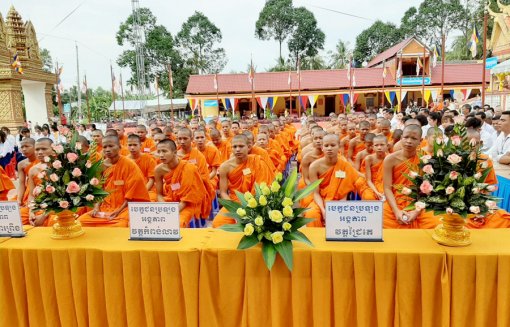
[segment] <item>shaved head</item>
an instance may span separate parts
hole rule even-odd
[[[421,138],[422,134],[422,130],[421,125],[418,125],[413,124],[406,126],[403,131],[404,135],[407,132],[418,132],[418,133]]]
[[[119,147],[120,145],[120,144],[118,136],[110,135],[108,135],[103,138],[103,143],[105,143],[109,141],[114,143],[118,145]]]

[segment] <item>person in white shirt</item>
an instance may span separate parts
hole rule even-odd
[[[12,153],[14,152],[14,147],[7,139],[7,135],[4,131],[3,127],[0,131],[0,165],[4,168],[10,161],[12,157]]]
[[[39,138],[40,138],[44,137],[42,133],[42,127],[38,125],[37,124],[34,128],[34,132],[35,131],[32,137],[36,142]]]
[[[488,153],[492,158],[495,161],[501,164],[510,164],[510,111],[504,111],[501,116],[499,120],[499,126],[501,130],[500,134],[497,138],[494,144]]]

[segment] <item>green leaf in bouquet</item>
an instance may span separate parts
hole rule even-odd
[[[87,189],[89,185],[88,183],[85,184],[80,187],[80,190],[78,194],[81,195],[86,192]]]
[[[92,164],[91,168],[87,170],[87,176],[90,180],[91,179],[98,176],[101,168],[102,162],[101,160],[97,162],[93,164]]]
[[[70,176],[69,171],[65,171],[63,176],[62,179],[62,180],[64,184],[65,185],[69,184],[70,180]]]
[[[255,183],[255,195],[257,199],[261,196],[259,195],[263,195],[262,194],[260,187],[258,183]]]
[[[247,202],[244,197],[244,194],[236,190],[236,192],[235,190],[236,195],[240,201],[242,206],[243,207],[247,207]]]
[[[293,200],[294,204],[295,203],[304,198],[308,195],[310,194],[321,184],[322,180],[323,179],[320,179],[310,184],[305,188],[295,193]]]
[[[463,199],[465,196],[465,188],[466,187],[463,186],[459,187],[455,193],[460,199]],[[467,178],[466,179],[467,181]]]
[[[313,221],[316,219],[308,218],[298,218],[289,222],[292,226],[291,231],[295,231],[304,226],[308,223]]]
[[[289,240],[294,240],[302,242],[307,244],[308,245],[313,247],[313,245],[306,235],[299,231],[294,231],[290,233],[286,233],[284,238],[288,239]]]
[[[274,246],[276,250],[280,255],[284,261],[289,270],[292,271],[293,267],[293,246],[291,241],[287,241],[285,240],[280,243],[275,244]]]
[[[298,217],[299,216],[303,213],[309,210],[309,208],[295,208],[293,209],[294,217]]]
[[[480,179],[481,182],[485,182],[486,179],[489,174],[492,170],[493,168],[491,167],[489,167],[487,168],[482,171],[482,175]]]
[[[464,179],[463,184],[465,186],[467,186],[474,183],[475,182],[475,178],[473,177],[468,177]]]
[[[236,222],[240,222],[244,219],[242,218],[248,218],[247,216],[243,217],[239,216],[237,213],[233,212],[229,212],[224,215],[226,216],[232,218],[236,220]]]
[[[434,188],[434,191],[437,192],[441,191],[446,189],[446,186],[442,184],[440,184]]]
[[[254,234],[250,235],[252,236],[243,236],[243,237],[239,243],[237,249],[240,250],[247,249],[259,243],[259,241],[256,235]]]
[[[412,203],[410,204],[403,209],[405,211],[410,211],[415,210],[415,205]]]
[[[484,197],[478,196],[474,196],[469,198],[468,203],[473,206],[480,206],[484,204],[486,200],[486,199],[482,198]]]
[[[461,211],[465,209],[466,207],[466,205],[462,199],[458,197],[454,197],[450,203],[450,206],[453,208],[457,209],[457,211]]]
[[[242,224],[238,223],[234,224],[226,224],[221,226],[220,229],[221,229],[228,232],[242,232],[244,231],[244,227]]]
[[[219,203],[224,207],[230,212],[237,212],[235,211],[239,208],[241,208],[241,204],[238,203],[234,201],[230,200],[223,199],[219,199]]]
[[[92,191],[92,195],[94,195],[96,197],[105,197],[109,195],[110,193],[102,189],[96,188]]]
[[[294,168],[291,173],[289,177],[287,178],[282,187],[283,190],[286,197],[291,197],[291,196],[294,192],[296,187],[297,177],[298,176],[296,167]]]
[[[271,270],[276,258],[276,250],[272,242],[268,241],[264,241],[262,244],[262,255],[266,265],[269,270]]]
[[[448,201],[445,197],[441,196],[430,196],[426,198],[426,202],[441,204],[447,203]]]

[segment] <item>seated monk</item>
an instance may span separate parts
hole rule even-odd
[[[397,151],[387,156],[383,162],[383,176],[384,194],[386,198],[383,212],[384,228],[417,228],[428,229],[435,228],[439,221],[439,217],[434,216],[434,212],[426,212],[422,210],[403,211],[408,206],[411,202],[409,198],[398,191],[398,187],[410,187],[413,183],[404,176],[409,174],[412,167],[417,167],[419,163],[419,158],[417,154],[417,150],[420,144],[422,131],[421,126],[411,124],[404,128],[403,134],[401,142],[402,146],[402,150]]]
[[[79,220],[83,226],[90,227],[129,227],[129,221],[128,210],[127,206],[129,201],[138,202],[149,202],[150,198],[143,175],[137,165],[131,159],[120,155],[120,144],[117,136],[106,136],[103,140],[104,167],[103,176],[106,180],[103,186],[105,190],[111,193],[101,202],[96,203],[92,211],[80,216]]]
[[[411,125],[419,126],[421,129],[421,125],[419,121],[415,119],[409,119],[404,122],[404,128]],[[400,141],[394,143],[392,147],[392,152],[394,152],[398,151],[402,149],[402,139],[398,140]],[[420,143],[421,145],[421,140]]]
[[[341,140],[346,136],[348,135],[347,128],[348,121],[342,116],[339,116],[338,119],[338,123],[337,128],[335,134],[337,134],[340,140]]]
[[[120,145],[120,147],[119,154],[123,156],[129,156],[129,151],[127,147],[127,137],[125,137],[126,141],[126,146]],[[112,129],[107,129],[105,135],[106,136],[113,136],[118,138],[118,134],[116,130]]]
[[[495,212],[486,214],[483,218],[481,217],[469,218],[467,222],[467,227],[471,229],[501,228],[510,228],[510,213],[502,209],[497,209]],[[493,165],[493,161],[485,154],[481,154],[482,161],[479,166],[479,172],[482,173],[485,169],[489,168],[490,170],[484,182],[491,185],[497,185],[498,183],[497,177]],[[480,139],[481,141],[480,133],[477,131],[472,129],[468,129],[466,135],[469,140],[474,140],[479,148],[481,146]]]
[[[117,123],[113,125],[113,131],[114,129],[117,133],[117,136],[119,140],[119,143],[121,147],[127,148],[127,136],[125,133],[124,125],[121,123]]]
[[[241,134],[233,137],[232,142],[232,149],[234,153],[234,158],[228,160],[221,165],[219,169],[220,181],[220,195],[222,199],[239,201],[235,192],[238,191],[242,193],[249,192],[254,192],[255,184],[264,182],[268,184],[272,182],[271,173],[262,161],[259,156],[253,155],[248,155],[248,141],[245,135]],[[217,228],[225,224],[234,224],[235,220],[226,216],[227,210],[223,207],[213,220],[213,227]]]
[[[249,154],[252,154],[259,155],[264,163],[268,166],[271,172],[275,173],[276,169],[268,153],[265,149],[259,147],[255,144],[254,135],[251,131],[247,130],[246,130],[241,133],[248,137],[248,140]]]
[[[220,159],[222,163],[230,159],[232,151],[232,149],[230,143],[226,141],[222,140],[220,132],[216,129],[211,129],[210,132],[211,141],[216,148],[217,148],[220,153]]]
[[[209,217],[212,206],[212,202],[216,195],[216,190],[212,186],[210,182],[210,173],[207,166],[207,162],[203,154],[197,149],[192,147],[192,133],[190,129],[186,128],[180,128],[177,133],[177,141],[180,148],[177,152],[179,158],[197,166],[198,170],[207,193],[202,206],[202,213],[200,217],[205,219]]]
[[[276,150],[269,148],[268,147],[268,135],[260,130],[258,135],[257,136],[257,140],[256,145],[261,148],[267,151],[272,162],[278,172],[283,172],[285,169],[286,164],[284,156],[281,156]]]
[[[364,141],[365,147],[365,149],[358,153],[356,156],[354,164],[354,168],[362,173],[365,173],[365,165],[364,160],[366,156],[373,153],[373,140],[376,134],[372,133],[368,133],[365,137]]]
[[[25,216],[26,220],[21,222],[25,225],[29,225],[28,216],[28,198],[29,194],[28,181],[28,173],[31,168],[39,162],[36,157],[35,152],[35,140],[31,138],[24,138],[20,143],[20,150],[22,154],[26,158],[18,163],[18,179],[19,183],[17,200],[21,211],[25,210],[26,212]]]
[[[136,129],[136,135],[138,135],[140,139],[141,145],[141,151],[144,153],[150,153],[156,150],[156,146],[154,140],[148,137],[147,136],[148,131],[145,125],[138,125]]]
[[[403,130],[401,129],[395,129],[392,134],[391,141],[388,142],[388,152],[394,152],[394,145],[398,143],[401,139],[403,132]]]
[[[103,134],[101,130],[97,129],[91,132],[91,136],[93,143],[95,143],[96,148],[96,152],[102,156],[102,151],[103,149],[102,144]]]
[[[387,138],[383,135],[378,135],[374,137],[373,142],[374,153],[367,156],[364,161],[365,163],[365,171],[364,171],[369,189],[367,189],[361,194],[362,200],[384,200],[383,175],[383,162],[387,154]]]
[[[48,168],[44,162],[44,158],[52,156],[55,154],[52,147],[53,141],[48,138],[39,138],[35,143],[35,152],[38,163],[33,166],[28,172],[27,182],[28,188],[28,196],[27,203],[33,202],[34,198],[34,189],[42,184],[42,181],[39,174]],[[21,208],[20,212],[21,214],[22,222],[26,223],[27,221],[34,226],[52,226],[55,222],[55,216],[51,215],[47,212],[43,211],[34,211],[28,208]]]
[[[155,168],[155,180],[158,197],[158,201],[163,202],[179,202],[179,215],[181,227],[188,227],[193,220],[200,218],[202,205],[206,197],[206,190],[196,165],[191,164],[184,160],[180,160],[178,156],[175,142],[168,139],[159,142],[157,146],[157,151],[162,163]]]
[[[319,187],[314,190],[314,200],[307,207],[309,210],[304,213],[304,217],[316,219],[306,225],[310,227],[323,227],[325,214],[325,201],[345,200],[350,192],[356,192],[360,182],[365,183],[364,179],[342,156],[338,154],[339,146],[338,136],[335,134],[326,134],[323,139],[323,146],[324,157],[313,162],[310,167],[309,177],[311,183],[322,178],[322,182]]]
[[[165,138],[171,140],[175,141],[176,139],[176,137],[174,133],[173,132],[173,128],[169,126],[166,126],[163,130],[163,132],[162,132],[165,136]]]
[[[146,189],[148,190],[150,198],[153,202],[157,201],[157,195],[155,187],[154,179],[154,171],[157,164],[155,159],[153,158],[151,154],[143,153],[141,151],[141,141],[139,136],[135,134],[128,135],[128,143],[127,143],[130,154],[128,158],[134,161],[139,168],[144,178]]]
[[[366,136],[369,132],[370,125],[368,121],[361,121],[359,124],[359,135],[349,141],[349,146],[346,158],[350,163],[354,165],[357,153],[358,153],[365,149],[365,145],[364,140]]]
[[[9,191],[15,189],[15,186],[3,168],[3,167],[0,166],[0,201],[8,201],[8,196]]]
[[[306,154],[303,158],[301,165],[301,177],[298,183],[298,189],[303,189],[310,184],[309,169],[311,164],[324,156],[322,148],[323,144],[323,138],[326,133],[323,129],[314,131],[313,138],[313,143],[314,149]],[[300,202],[300,207],[307,207],[314,199],[313,193],[304,198]]]
[[[339,153],[347,157],[349,148],[350,141],[356,137],[357,133],[356,124],[352,122],[348,122],[347,127],[347,135],[341,139],[340,138],[340,142]]]
[[[218,173],[218,169],[221,164],[220,155],[219,151],[215,146],[206,144],[206,135],[205,131],[201,129],[197,129],[194,133],[194,141],[197,148],[204,156],[206,160],[209,173],[209,181],[213,189],[217,191],[219,182]]]

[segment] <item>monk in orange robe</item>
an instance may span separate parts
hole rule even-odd
[[[124,125],[120,123],[116,123],[118,124],[114,124],[113,129],[117,132],[117,136],[121,147],[127,148],[127,135],[125,135]]]
[[[168,126],[163,129],[163,134],[164,134],[166,139],[172,140],[175,141],[176,139],[176,137],[173,131],[173,128],[169,126]]]
[[[97,129],[93,131],[92,130],[91,135],[92,140],[95,144],[96,148],[96,152],[102,156],[102,153],[103,149],[102,144],[103,134],[101,130]]]
[[[383,174],[383,161],[387,154],[387,138],[383,135],[378,135],[374,137],[373,142],[374,153],[367,156],[364,161],[365,163],[365,171],[364,171],[369,188],[364,191],[361,196],[363,200],[380,200],[384,199]]]
[[[34,200],[34,189],[42,184],[39,174],[47,169],[47,167],[43,158],[53,156],[54,152],[52,148],[53,141],[48,138],[40,138],[35,143],[35,152],[38,163],[32,166],[28,172],[27,184],[28,186],[28,195],[27,204]],[[43,211],[38,211],[36,212],[27,208],[22,208],[21,213],[22,222],[28,222],[34,226],[52,226],[55,222],[55,216]]]
[[[276,150],[268,148],[268,136],[267,134],[263,132],[259,132],[257,136],[257,140],[256,145],[261,148],[267,151],[271,160],[273,164],[276,168],[276,171],[281,172],[285,169],[285,163],[286,165],[285,159],[284,157],[279,155],[279,154]]]
[[[336,132],[335,132],[338,136],[340,140],[341,140],[348,135],[347,129],[347,125],[348,123],[346,119],[339,116],[338,119],[338,123]]]
[[[313,143],[314,149],[304,155],[302,162],[300,166],[301,170],[301,177],[298,183],[298,189],[303,189],[310,184],[309,170],[312,163],[324,156],[323,150],[323,138],[327,133],[322,129],[320,130],[315,130],[313,134]],[[304,198],[300,202],[300,207],[307,207],[314,199],[313,193]]]
[[[159,142],[157,146],[158,154],[162,163],[156,167],[155,174],[155,180],[158,197],[158,201],[163,202],[179,202],[179,215],[181,227],[188,227],[193,220],[200,218],[202,211],[202,204],[206,199],[206,190],[203,182],[196,165],[190,163],[184,160],[180,160],[178,156],[175,142],[171,140],[166,139]]]
[[[232,152],[232,148],[229,142],[225,141],[221,139],[221,136],[219,131],[213,128],[210,132],[211,140],[214,145],[218,150],[220,153],[220,159],[222,163],[225,162],[230,159],[231,154]]]
[[[356,157],[357,153],[358,153],[365,149],[366,147],[364,140],[370,129],[370,124],[366,121],[361,121],[359,124],[359,135],[349,141],[349,146],[348,151],[346,157],[348,161],[354,164]]]
[[[319,187],[314,190],[314,200],[307,207],[309,210],[304,213],[304,217],[316,219],[307,225],[310,227],[323,227],[325,214],[325,201],[345,200],[348,194],[357,190],[358,181],[363,179],[355,169],[342,156],[338,154],[339,148],[339,142],[337,134],[326,134],[323,139],[323,147],[324,157],[313,162],[310,167],[309,177],[311,184],[319,179],[323,179]]]
[[[138,135],[133,134],[128,137],[128,150],[131,152],[128,158],[134,161],[139,168],[144,178],[146,185],[146,189],[148,190],[150,198],[153,202],[157,201],[157,195],[154,180],[155,180],[154,175],[155,168],[157,164],[156,161],[151,154],[143,153],[141,151],[141,141]]]
[[[356,124],[352,122],[348,122],[347,127],[347,135],[341,139],[340,140],[340,144],[339,153],[345,155],[343,156],[347,157],[349,149],[350,141],[355,138],[356,138],[357,134]]]
[[[26,210],[26,220],[21,222],[25,225],[29,225],[28,214],[28,207],[27,209],[29,191],[28,186],[28,174],[30,169],[39,162],[36,157],[35,152],[35,140],[31,138],[24,138],[20,143],[20,150],[22,154],[26,158],[18,163],[18,177],[19,183],[17,200],[21,210]]]
[[[147,136],[148,131],[145,125],[138,125],[136,129],[136,134],[139,136],[141,144],[141,151],[144,153],[150,153],[156,150],[156,146],[154,140],[148,137]]]
[[[411,186],[412,182],[404,176],[409,174],[412,167],[416,167],[419,163],[419,158],[417,154],[417,150],[421,141],[422,133],[421,126],[413,125],[408,125],[404,130],[402,140],[402,149],[389,155],[384,159],[383,166],[383,177],[384,193],[386,200],[383,210],[384,228],[417,228],[428,229],[435,228],[439,223],[439,217],[434,216],[433,212],[425,212],[421,210],[404,211],[404,208],[408,206],[411,202],[410,198],[400,192],[397,188]]]
[[[15,189],[15,187],[13,183],[3,168],[3,167],[0,166],[0,201],[5,201],[9,200],[7,196],[10,190]]]
[[[177,141],[180,148],[177,152],[178,157],[183,160],[186,160],[188,163],[196,165],[207,193],[202,205],[202,212],[200,218],[208,218],[212,207],[212,201],[216,195],[216,191],[210,183],[210,173],[208,169],[207,162],[203,154],[197,149],[192,147],[192,132],[187,128],[181,128],[177,133]]]
[[[138,202],[149,202],[150,198],[143,175],[137,165],[131,159],[120,155],[120,144],[118,138],[114,136],[106,136],[103,140],[104,163],[105,169],[102,174],[106,180],[103,188],[110,193],[102,202],[96,203],[93,210],[79,217],[79,221],[86,227],[129,227],[129,222],[128,210],[127,206],[129,201]]]
[[[232,146],[235,157],[227,161],[222,164],[219,169],[220,181],[220,195],[222,199],[233,200],[239,202],[235,190],[242,193],[249,192],[254,192],[255,183],[264,183],[268,184],[272,182],[271,173],[258,156],[254,155],[248,155],[248,141],[246,136],[241,134],[233,137]],[[213,220],[213,227],[217,228],[225,224],[234,224],[235,220],[227,216],[227,210],[223,207]]]
[[[484,218],[469,218],[467,222],[467,227],[473,229],[498,228],[510,228],[510,213],[502,209],[497,209],[495,212],[486,214]],[[490,170],[484,182],[491,185],[497,185],[498,183],[497,177],[493,166],[493,162],[486,154],[481,154],[480,158],[482,161],[479,167],[480,173],[487,168]],[[468,128],[466,137],[471,140],[473,139],[477,142],[478,148],[480,145],[480,134],[478,131]]]
[[[124,146],[121,145],[119,150],[119,154],[123,156],[129,156],[129,151],[127,147],[127,137],[125,136],[126,141],[126,145]],[[116,130],[114,129],[107,129],[105,133],[105,136],[113,136],[118,138],[118,134]]]
[[[199,129],[194,132],[194,141],[197,148],[204,156],[206,160],[209,172],[209,181],[213,189],[216,190],[218,189],[219,178],[217,174],[219,167],[221,164],[220,154],[218,150],[215,146],[206,144],[206,134],[204,130]]]
[[[404,124],[404,128],[411,125],[419,126],[421,129],[421,125],[419,121],[415,119],[407,119]],[[398,151],[402,149],[402,140],[398,140],[400,141],[394,143],[392,147],[392,152],[394,152]],[[422,141],[423,140],[420,140],[420,145]]]
[[[284,158],[285,163],[288,161],[289,157],[289,153],[286,152],[285,148],[281,142],[278,137],[278,129],[272,124],[268,124],[267,126],[269,133],[269,147],[270,147],[276,150],[282,156],[284,156],[285,160]]]
[[[264,163],[268,166],[269,170],[275,174],[276,168],[271,160],[270,156],[266,150],[255,145],[254,136],[252,132],[248,130],[242,132],[248,139],[249,154],[259,155]]]
[[[373,140],[376,134],[372,133],[368,133],[365,137],[364,141],[365,147],[365,149],[358,153],[357,153],[354,164],[354,168],[362,173],[366,172],[365,171],[365,165],[364,160],[366,156],[373,153],[374,149],[373,148]]]
[[[221,126],[222,136],[223,140],[228,142],[229,143],[231,142],[233,135],[231,129],[231,125],[232,123],[230,119],[225,119],[221,122]]]
[[[282,147],[283,152],[287,159],[287,160],[293,155],[292,150],[289,145],[289,141],[281,131],[282,131],[282,127],[279,121],[275,120],[275,121],[271,122],[275,129],[275,136],[274,138]]]

